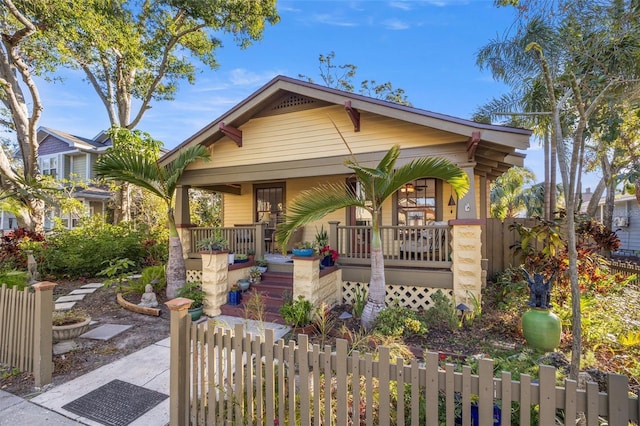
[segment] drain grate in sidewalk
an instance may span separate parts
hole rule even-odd
[[[169,396],[167,395],[119,380],[114,380],[61,407],[64,409],[107,426],[125,426],[131,423]]]

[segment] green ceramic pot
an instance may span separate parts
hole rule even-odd
[[[202,306],[197,308],[188,309],[188,313],[190,314],[192,321],[196,321],[197,320],[202,316],[203,312],[203,308]]]
[[[533,308],[523,314],[522,319],[522,328],[527,344],[533,348],[545,351],[552,351],[559,346],[561,335],[561,322],[558,316],[548,309]]]

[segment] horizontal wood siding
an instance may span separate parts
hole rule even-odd
[[[70,148],[68,144],[52,136],[47,136],[44,141],[43,140],[39,146],[38,151],[39,156],[44,156],[62,152],[69,151]]]
[[[209,163],[195,163],[189,169],[193,170],[204,168],[267,163],[275,161],[297,160],[350,154],[331,121],[333,120],[355,154],[368,152],[387,151],[392,144],[400,144],[402,148],[412,148],[460,141],[458,136],[453,136],[444,132],[390,118],[363,112],[361,116],[361,132],[354,132],[351,121],[341,106],[332,106],[278,115],[251,119],[241,127],[243,134],[243,146],[239,148],[234,142],[227,138],[223,138],[210,147],[213,161]]]
[[[255,223],[253,197],[253,186],[249,183],[242,183],[242,195],[227,194],[223,194],[223,226],[227,227],[231,227],[237,224],[250,224]]]

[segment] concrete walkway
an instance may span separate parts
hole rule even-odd
[[[101,426],[102,424],[61,408],[65,405],[114,380],[118,380],[169,395],[169,360],[170,354],[169,337],[158,342],[61,385],[51,388],[30,400],[25,400],[4,392],[0,392],[0,426],[31,425],[43,425],[50,426],[79,424]],[[163,426],[169,423],[169,397],[129,424],[133,426]],[[214,319],[221,325],[227,325],[231,328],[237,323],[247,324],[248,331],[254,333],[263,328],[274,329],[276,339],[282,338],[290,329],[280,324],[264,323],[260,326],[258,322],[235,317],[219,316]]]

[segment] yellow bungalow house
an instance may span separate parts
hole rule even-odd
[[[448,185],[435,179],[418,179],[401,190],[385,204],[382,231],[388,301],[395,300],[415,308],[428,308],[431,292],[441,289],[459,301],[479,296],[484,281],[483,268],[487,235],[482,232],[489,207],[489,183],[512,166],[523,164],[524,155],[517,152],[528,148],[531,131],[522,129],[483,124],[337,90],[282,76],[278,76],[220,117],[196,133],[162,158],[163,165],[175,159],[182,148],[201,143],[210,150],[212,161],[191,164],[181,178],[177,192],[176,215],[186,256],[189,279],[209,280],[202,274],[202,268],[218,276],[217,281],[225,281],[223,288],[239,274],[234,267],[222,272],[227,261],[199,261],[196,242],[212,233],[211,229],[192,228],[189,222],[188,189],[195,188],[220,192],[223,200],[223,231],[232,251],[239,253],[255,250],[257,257],[276,250],[270,235],[287,212],[287,203],[301,191],[320,183],[346,181],[358,185],[343,161],[353,155],[361,165],[374,167],[393,144],[401,146],[400,165],[422,156],[438,156],[448,159],[466,171],[471,183],[470,191],[462,199],[456,199]],[[368,258],[369,217],[357,209],[346,209],[325,217],[322,221],[299,230],[298,240],[313,241],[321,226],[328,231],[330,246],[339,251],[338,267],[318,272],[318,258],[293,260],[293,293],[306,295],[315,302],[322,300],[332,302],[351,301],[356,288],[368,284],[370,266]],[[226,288],[217,289],[207,313],[216,315],[226,296]],[[336,130],[336,126],[347,141],[347,147]]]

